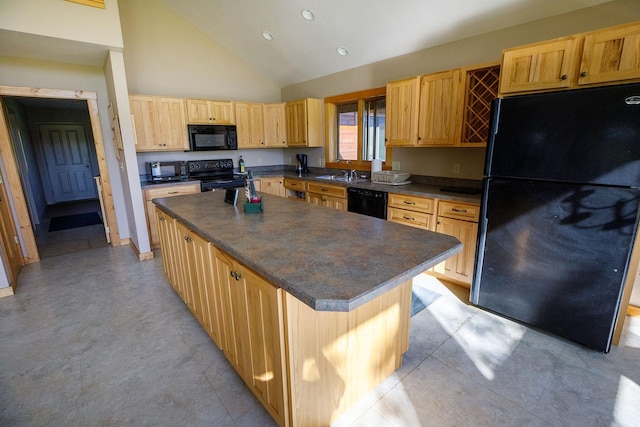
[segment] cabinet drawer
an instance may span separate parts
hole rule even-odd
[[[448,201],[439,201],[438,206],[438,216],[469,221],[478,222],[479,216],[479,205],[452,202]]]
[[[145,200],[151,200],[157,198],[174,196],[181,195],[198,193],[201,191],[199,182],[194,184],[180,185],[157,188],[149,189],[145,189]]]
[[[285,178],[284,180],[284,184],[285,188],[296,191],[304,192],[305,190],[305,182],[303,181],[289,179]]]
[[[309,192],[314,193],[331,196],[339,198],[347,199],[346,188],[342,187],[312,183],[308,183],[307,190]]]
[[[388,206],[393,207],[432,214],[434,211],[434,199],[390,193],[388,194]]]
[[[433,230],[433,215],[421,212],[411,211],[404,209],[389,207],[386,220],[429,230]]]

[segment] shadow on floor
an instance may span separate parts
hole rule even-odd
[[[94,212],[96,212],[101,216],[99,201],[95,199],[62,203],[47,206],[41,219],[41,223],[35,227],[35,236],[40,258],[45,258],[109,246],[106,240],[104,226],[101,224],[48,232],[51,218],[62,216]]]

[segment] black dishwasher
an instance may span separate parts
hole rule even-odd
[[[387,219],[387,192],[364,189],[353,187],[349,187],[347,191],[348,193],[348,211],[383,219]]]

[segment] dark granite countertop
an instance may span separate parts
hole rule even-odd
[[[476,204],[480,204],[481,199],[480,192],[480,187],[478,187],[478,194],[467,194],[448,192],[440,190],[447,185],[435,185],[416,183],[412,183],[405,185],[391,185],[375,183],[368,179],[360,179],[350,182],[321,179],[317,178],[318,174],[312,174],[300,177],[293,173],[286,172],[283,174],[278,174],[275,176],[284,176],[285,178],[296,179],[346,187],[354,187],[366,189],[370,189],[390,193],[394,193],[424,197],[428,197]]]
[[[463,246],[455,237],[390,222],[380,219],[332,209],[276,196],[263,195],[264,209],[263,214],[245,214],[241,205],[235,206],[224,203],[224,192],[219,191],[156,199],[153,202],[221,250],[318,311],[350,311],[414,277],[460,251]]]

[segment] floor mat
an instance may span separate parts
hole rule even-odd
[[[102,221],[99,215],[95,211],[90,213],[77,214],[51,218],[49,228],[49,232],[69,229],[101,224]]]
[[[418,285],[412,285],[411,317],[413,316],[421,311],[427,307],[432,303],[442,296],[440,293],[434,292],[423,287]]]

